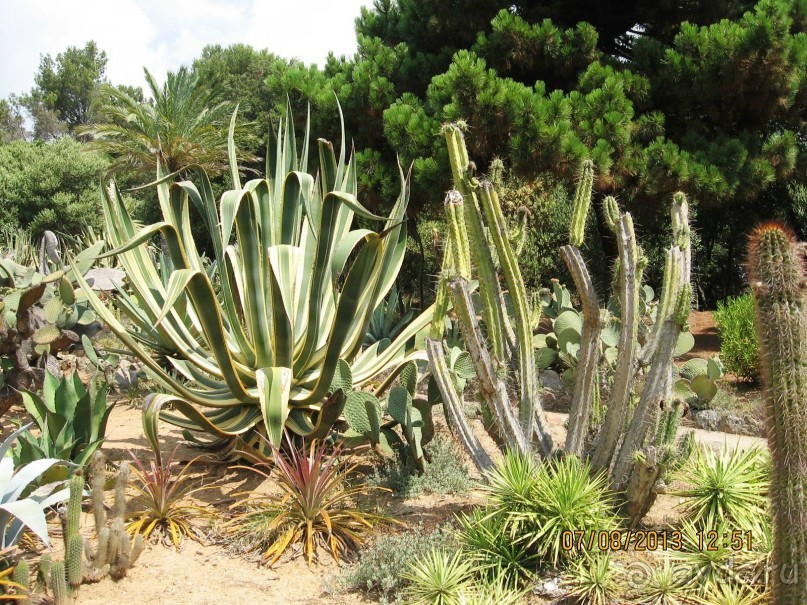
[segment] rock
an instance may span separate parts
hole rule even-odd
[[[742,415],[726,410],[703,410],[692,414],[693,420],[698,427],[706,430],[723,432],[733,434],[755,436],[765,436],[765,431],[764,424],[759,420],[751,416]]]
[[[565,393],[566,389],[565,385],[558,373],[553,370],[544,370],[540,376],[542,385],[544,388],[557,394]]]
[[[125,274],[122,270],[118,269],[103,267],[91,268],[84,276],[87,281],[94,291],[114,291],[122,287]]]
[[[118,386],[121,391],[130,391],[137,388],[138,382],[138,368],[136,365],[125,359],[121,359],[118,366],[114,374],[114,378]]]
[[[547,580],[542,583],[539,582],[535,590],[536,593],[542,596],[552,598],[557,598],[562,596],[566,593],[561,587],[561,580],[557,577],[547,579]]]
[[[692,413],[692,419],[699,428],[710,431],[718,431],[720,424],[720,416],[716,410],[704,410],[697,412]]]
[[[765,436],[765,431],[763,423],[754,417],[737,415],[738,414],[728,413],[723,416],[720,430],[728,433],[755,436]]]

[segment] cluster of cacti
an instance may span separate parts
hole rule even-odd
[[[807,301],[807,279],[803,249],[790,231],[775,223],[757,227],[750,240],[748,269],[755,303],[757,331],[761,350],[761,366],[765,384],[769,426],[768,438],[772,459],[771,493],[774,522],[773,563],[773,605],[795,605],[807,602],[807,461]]]
[[[24,388],[35,389],[39,387],[44,376],[43,360],[78,343],[82,333],[86,333],[96,322],[96,315],[90,308],[84,293],[76,288],[75,281],[76,272],[87,273],[104,242],[78,254],[70,269],[61,269],[51,273],[41,272],[32,267],[23,266],[9,259],[0,259],[0,356],[5,362],[0,370],[0,407],[18,402],[17,390]]]
[[[676,429],[683,411],[673,387],[675,372],[674,357],[690,347],[689,338],[680,336],[687,322],[691,304],[690,263],[691,259],[687,204],[684,194],[674,195],[672,207],[672,227],[673,243],[667,254],[660,300],[655,311],[655,321],[640,348],[640,326],[645,325],[639,304],[643,301],[641,281],[647,261],[637,244],[630,214],[621,212],[614,198],[608,197],[604,202],[605,221],[616,237],[619,254],[616,266],[619,310],[619,354],[613,367],[613,382],[604,420],[591,449],[592,468],[609,472],[613,490],[626,493],[624,511],[631,524],[638,522],[652,504],[668,467],[679,463],[674,453],[687,454],[688,447],[675,448],[675,431],[658,431],[663,422]],[[585,350],[598,348],[602,319],[582,257],[575,246],[567,245],[562,250],[583,301],[584,330],[587,324],[594,326],[589,338],[581,341],[581,359]],[[578,371],[565,450],[577,454],[583,454],[584,439],[590,428],[590,405],[586,403],[596,377]],[[632,406],[632,399],[638,390],[636,381],[640,370],[646,373],[639,400]],[[656,434],[666,434],[665,440],[653,443]]]
[[[68,505],[61,510],[65,552],[63,560],[53,561],[48,553],[41,558],[34,588],[36,592],[49,591],[55,605],[68,605],[73,594],[82,583],[97,582],[108,575],[114,579],[123,578],[143,550],[144,544],[142,536],[138,534],[133,540],[125,530],[126,490],[129,472],[128,462],[122,463],[115,484],[115,496],[111,519],[107,519],[104,502],[104,488],[106,480],[105,457],[98,451],[91,462],[89,474],[93,512],[97,534],[95,546],[90,542],[85,542],[79,532],[84,488],[84,476],[79,470],[70,479]],[[26,587],[30,585],[28,564],[23,560],[19,560],[14,576],[15,582]]]
[[[476,179],[470,164],[461,130],[454,124],[444,128],[456,190],[449,192],[445,203],[449,228],[432,332],[426,344],[434,376],[438,383],[452,426],[480,466],[490,463],[464,420],[460,402],[444,374],[448,367],[441,341],[443,318],[450,297],[461,328],[466,346],[475,367],[481,395],[499,429],[499,436],[508,448],[524,453],[529,452],[534,437],[545,455],[552,451],[552,442],[540,403],[537,368],[533,344],[533,327],[536,323],[536,300],[528,297],[496,192],[492,183]],[[469,287],[472,264],[477,274],[485,328],[484,337],[478,325]],[[517,377],[518,404],[517,415],[510,406],[507,390],[508,373],[512,369]],[[500,283],[497,266],[501,267],[506,293]]]
[[[578,455],[590,452],[594,469],[608,471],[613,489],[626,493],[628,517],[635,523],[651,505],[666,469],[677,465],[691,447],[691,437],[676,446],[676,433],[683,410],[673,390],[674,355],[691,347],[691,335],[681,336],[690,311],[690,249],[687,202],[682,193],[674,196],[672,212],[673,244],[668,252],[659,305],[652,306],[653,291],[641,285],[647,261],[636,242],[631,215],[621,212],[614,198],[604,200],[605,221],[616,237],[619,252],[615,278],[617,300],[601,310],[589,272],[578,246],[582,244],[593,185],[593,163],[584,161],[575,197],[569,244],[560,251],[572,275],[582,306],[582,314],[572,308],[568,293],[557,283],[542,305],[527,294],[507,234],[496,193],[491,184],[474,178],[461,131],[454,125],[444,127],[456,189],[447,196],[446,207],[449,227],[434,326],[427,348],[436,380],[448,368],[436,341],[441,335],[442,318],[451,300],[476,370],[480,390],[506,448],[524,453],[530,452],[536,439],[540,452],[547,456],[553,448],[539,400],[536,365],[544,365],[548,356],[540,355],[540,347],[555,345],[562,360],[575,370],[569,376],[574,385],[565,452]],[[614,375],[600,432],[589,449],[592,413],[600,398],[598,369],[603,350]],[[473,453],[478,445],[471,434],[444,393],[447,412],[464,445]],[[485,329],[483,338],[467,285],[473,264],[479,283]],[[510,406],[506,382],[508,369],[517,370],[518,420]],[[552,314],[554,333],[532,337],[540,321],[540,305]],[[493,249],[500,260],[506,294],[491,259]],[[636,402],[637,378],[644,371],[646,379]],[[645,319],[649,314],[654,320],[649,328]]]

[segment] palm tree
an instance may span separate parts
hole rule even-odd
[[[144,69],[146,79],[152,98],[142,102],[123,89],[104,84],[99,92],[104,101],[99,104],[95,123],[80,130],[78,134],[90,136],[92,147],[114,157],[111,169],[128,168],[139,174],[155,174],[159,163],[163,170],[170,172],[181,171],[192,165],[200,166],[210,174],[220,173],[228,167],[227,138],[230,118],[235,106],[228,102],[213,103],[212,91],[201,83],[198,76],[184,66],[174,73],[169,71],[164,86],[159,86],[150,72]]]

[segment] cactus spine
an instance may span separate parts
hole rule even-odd
[[[769,424],[768,438],[773,462],[771,488],[774,521],[773,572],[773,605],[793,605],[807,603],[807,498],[807,407],[807,291],[803,253],[790,231],[776,224],[766,224],[757,228],[750,240],[748,265],[756,312],[756,323],[761,350],[762,373],[765,382]]]

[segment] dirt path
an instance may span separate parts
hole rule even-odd
[[[707,358],[720,354],[720,339],[711,311],[693,311],[690,312],[689,320],[690,330],[693,335],[695,340],[695,344],[692,350],[686,355],[682,357],[683,361],[696,357]]]

